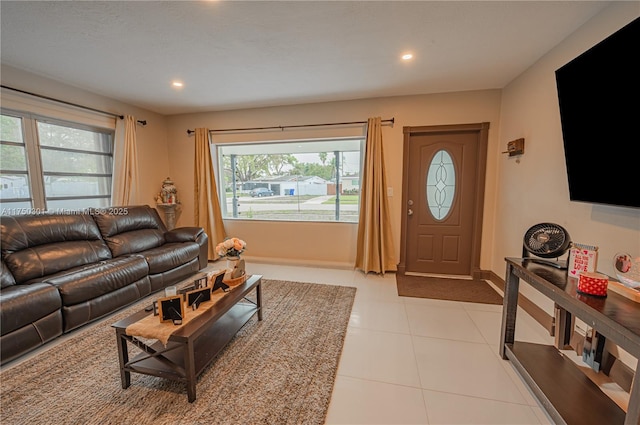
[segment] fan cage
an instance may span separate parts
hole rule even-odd
[[[570,239],[567,231],[562,226],[552,223],[541,223],[531,227],[525,234],[523,242],[525,253],[530,253],[542,258],[552,258],[561,256],[566,252],[570,244]]]

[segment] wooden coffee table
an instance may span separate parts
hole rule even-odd
[[[126,327],[153,313],[142,310],[111,325],[116,331],[122,389],[130,387],[130,376],[131,372],[161,377],[186,383],[189,403],[196,400],[196,380],[217,354],[222,350],[238,331],[257,312],[258,320],[262,320],[262,312],[261,275],[252,275],[244,283],[232,288],[228,294],[208,310],[176,331],[170,336],[166,347],[159,342],[148,345],[135,337],[126,334]],[[141,348],[141,353],[129,360],[128,344]],[[256,303],[245,298],[252,290],[256,291]]]

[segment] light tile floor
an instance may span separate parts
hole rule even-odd
[[[508,361],[500,359],[498,348],[502,306],[401,297],[397,295],[395,276],[392,272],[382,277],[353,270],[274,265],[251,261],[247,267],[250,274],[262,274],[265,278],[351,286],[357,290],[326,421],[332,424],[552,424]],[[517,340],[553,344],[553,338],[523,310],[519,309],[516,333]],[[5,367],[11,367],[51,347],[53,343],[32,352]],[[71,335],[59,337],[54,343],[61,343]]]
[[[397,295],[395,275],[378,276],[357,271],[250,263],[250,273],[262,274],[266,278],[352,286],[357,290],[326,422],[333,424],[552,424],[508,361],[500,359],[498,348],[502,306],[401,297]],[[520,308],[515,335],[519,340],[552,344],[554,339],[541,326]]]

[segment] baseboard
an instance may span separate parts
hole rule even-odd
[[[355,270],[354,264],[348,264],[350,263],[326,261],[302,259],[295,259],[276,257],[258,257],[248,256],[243,254],[242,258],[244,258],[247,263],[258,263],[278,265],[308,267],[331,268],[349,270]],[[394,271],[389,273],[395,273]]]
[[[603,371],[608,376],[622,388],[626,391],[630,392],[634,377],[635,371],[619,359],[612,354],[605,351],[607,356],[606,358],[607,362]]]

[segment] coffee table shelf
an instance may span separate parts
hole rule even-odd
[[[126,334],[126,327],[149,315],[149,312],[141,311],[111,325],[116,329],[122,386],[126,390],[130,385],[130,376],[132,372],[160,377],[186,383],[189,402],[196,401],[196,379],[243,326],[256,314],[262,320],[261,275],[253,275],[244,283],[234,288],[223,298],[205,312],[179,329],[170,336],[166,347],[158,341],[148,345],[133,336]],[[129,345],[135,346],[144,350],[129,360]],[[248,302],[241,302],[252,290],[256,290],[256,303]]]

